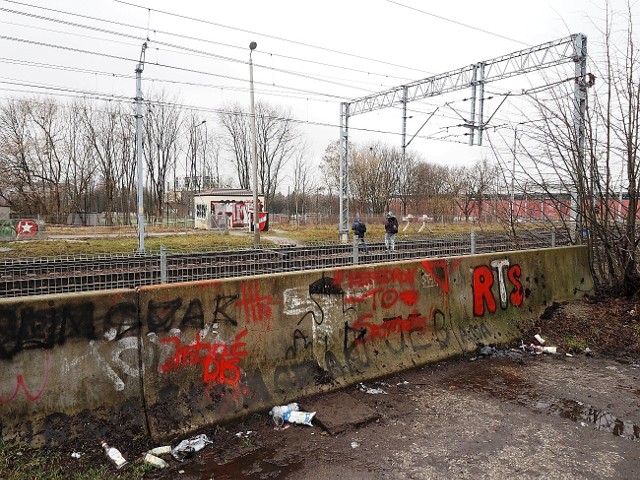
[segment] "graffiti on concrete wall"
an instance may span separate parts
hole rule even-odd
[[[473,306],[473,315],[479,317],[484,316],[486,312],[495,313],[497,308],[498,302],[503,310],[507,308],[509,304],[519,308],[522,304],[524,299],[524,292],[522,284],[520,280],[521,274],[521,268],[518,264],[510,265],[509,259],[493,260],[490,266],[485,265],[481,265],[474,268],[472,274]],[[496,288],[497,290],[497,302],[496,299]],[[497,285],[495,289],[493,285]],[[506,290],[510,287],[510,291]]]
[[[44,363],[42,371],[36,372],[30,372],[30,376],[36,376],[41,378],[40,383],[36,390],[27,386],[30,382],[25,380],[24,374],[17,374],[15,380],[15,386],[12,392],[8,396],[4,396],[5,393],[4,388],[11,385],[8,382],[0,386],[0,405],[4,405],[12,403],[18,396],[22,392],[27,400],[32,402],[40,399],[43,395],[46,389],[49,380],[50,370],[50,356],[49,352],[44,352]]]
[[[242,281],[240,287],[240,296],[236,302],[236,306],[241,308],[243,312],[245,320],[247,324],[258,323],[263,323],[265,331],[272,329],[270,324],[272,317],[272,304],[273,300],[271,295],[264,295],[260,293],[260,281]]]
[[[205,387],[231,387],[234,391],[265,398],[273,393],[311,383],[325,381],[322,371],[330,378],[353,374],[372,364],[380,351],[397,359],[448,349],[452,341],[479,342],[492,335],[483,322],[452,329],[449,301],[451,283],[446,259],[434,259],[415,264],[379,266],[374,269],[337,269],[331,277],[323,273],[307,285],[295,285],[282,290],[282,298],[274,299],[274,292],[257,280],[240,281],[224,293],[207,288],[194,290],[197,294],[163,299],[155,296],[146,303],[144,316],[140,316],[136,302],[131,300],[116,302],[97,318],[96,307],[91,301],[59,304],[53,301],[34,307],[26,304],[0,309],[0,359],[9,361],[24,350],[41,349],[45,352],[72,339],[86,339],[86,350],[72,358],[63,358],[60,363],[63,377],[84,364],[102,373],[116,391],[124,391],[128,378],[139,379],[142,373],[140,364],[159,375],[192,369]],[[473,316],[482,317],[510,306],[520,307],[524,300],[521,267],[504,258],[472,267]],[[35,386],[19,374],[10,390],[0,391],[0,404],[14,401],[22,392],[27,400],[38,399],[45,393],[50,367],[47,355],[45,374],[38,377],[42,382]],[[271,377],[263,377],[254,370],[265,354],[276,362]],[[258,355],[251,372],[245,371],[247,359]],[[426,303],[421,295],[423,289],[432,289]],[[145,334],[143,349],[139,337],[143,330]],[[274,337],[260,335],[271,331]]]
[[[93,302],[73,303],[59,305],[50,300],[45,308],[36,308],[27,304],[13,308],[6,308],[0,309],[0,359],[10,359],[19,352],[30,349],[50,349],[58,345],[63,345],[70,339],[76,339],[97,340],[98,334]],[[137,306],[131,302],[120,302],[112,306],[107,312],[103,319],[103,329],[111,339],[118,339],[138,333],[138,323]]]
[[[249,354],[245,349],[246,343],[241,339],[248,334],[248,329],[244,329],[228,343],[220,342],[201,342],[200,333],[196,333],[196,339],[192,344],[184,345],[179,337],[173,336],[160,339],[161,344],[173,344],[176,353],[161,366],[161,371],[166,372],[193,365],[200,365],[202,369],[202,378],[204,383],[209,384],[229,385],[238,386],[241,376],[239,365],[242,358]]]

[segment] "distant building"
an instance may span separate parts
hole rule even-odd
[[[199,229],[242,228],[249,228],[252,222],[253,206],[253,191],[246,189],[216,188],[210,190],[194,194],[194,228]],[[266,229],[266,214],[260,213],[260,230]],[[264,203],[264,196],[260,195],[258,199],[260,212]]]

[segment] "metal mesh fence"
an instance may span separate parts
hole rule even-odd
[[[165,249],[120,255],[76,255],[10,260],[0,260],[0,297],[15,297],[45,294],[124,288],[134,288],[138,286],[225,278],[339,267],[356,264],[370,264],[420,258],[442,257],[492,252],[543,248],[571,244],[568,236],[557,236],[552,230],[529,230],[517,235],[480,233],[440,235],[398,235],[394,251],[387,251],[383,238],[367,238],[367,253],[356,243],[320,243],[301,246],[287,245],[274,248],[194,251],[187,253]]]

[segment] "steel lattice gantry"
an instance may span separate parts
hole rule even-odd
[[[501,80],[570,62],[575,62],[575,125],[579,149],[584,148],[584,119],[586,104],[586,90],[591,80],[587,78],[586,66],[587,54],[587,36],[579,33],[570,36],[447,72],[429,77],[383,91],[341,103],[340,114],[340,216],[339,233],[342,239],[346,241],[349,230],[349,143],[348,124],[351,116],[391,107],[402,106],[402,151],[406,150],[406,109],[409,102],[424,99],[467,88],[471,88],[471,107],[470,118],[467,125],[470,131],[469,145],[482,145],[482,132],[486,125],[484,118],[484,85],[489,82]],[[477,141],[475,134],[478,129]]]

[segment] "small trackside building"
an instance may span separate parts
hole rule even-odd
[[[194,194],[194,229],[249,228],[252,224],[253,204],[253,191],[248,189],[217,188]],[[259,211],[264,207],[264,195],[258,195]],[[260,213],[260,229],[264,230],[263,218],[266,214]]]

